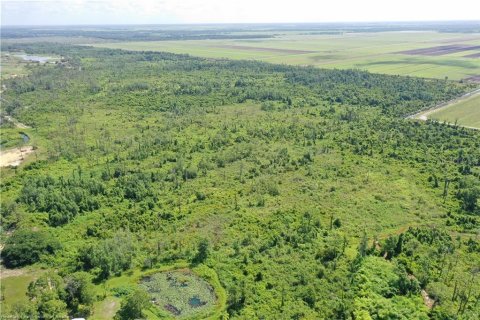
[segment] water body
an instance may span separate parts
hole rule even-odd
[[[20,136],[22,137],[24,143],[28,143],[30,139],[30,137],[26,134],[22,132],[20,132]]]
[[[196,297],[192,297],[189,299],[189,303],[192,308],[200,307],[206,304],[206,302],[201,301],[200,298]]]
[[[23,60],[28,61],[43,63],[45,63],[53,59],[52,57],[44,56],[31,55],[23,54],[18,54],[14,56],[16,56],[23,59]]]

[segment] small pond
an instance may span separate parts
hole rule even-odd
[[[37,62],[41,63],[45,63],[49,61],[54,59],[54,58],[46,56],[42,56],[23,54],[17,54],[14,56],[21,58],[26,61]]]
[[[30,141],[30,137],[26,134],[22,132],[20,132],[20,135],[23,141],[23,143],[28,143]]]
[[[216,302],[216,296],[213,288],[208,282],[197,275],[189,269],[183,269],[157,273],[142,279],[140,285],[150,294],[152,302],[159,308],[170,315],[179,318],[186,318],[201,315],[213,308]]]

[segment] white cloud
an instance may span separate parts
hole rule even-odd
[[[93,23],[98,24],[129,23],[201,23],[276,22],[317,22],[350,21],[459,20],[469,20],[480,19],[480,2],[476,0],[457,0],[454,4],[450,1],[426,0],[400,0],[394,1],[380,0],[215,0],[28,0],[4,0],[2,4],[2,24],[78,24]]]

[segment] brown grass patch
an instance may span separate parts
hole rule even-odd
[[[464,57],[469,58],[480,58],[480,52],[478,52],[473,54],[472,54],[464,56]]]
[[[460,52],[480,49],[480,46],[476,46],[459,44],[454,44],[450,45],[446,45],[417,49],[409,50],[397,52],[395,53],[402,54],[413,55],[436,56],[451,54]]]

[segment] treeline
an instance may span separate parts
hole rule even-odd
[[[251,34],[238,33],[233,30],[220,30],[216,29],[210,30],[206,29],[202,30],[130,30],[113,30],[103,30],[75,29],[74,27],[66,28],[55,28],[41,29],[18,27],[4,27],[1,32],[2,38],[7,39],[35,38],[46,37],[83,37],[107,40],[126,41],[151,41],[186,40],[194,40],[245,39],[256,39],[273,38],[274,34],[256,32]]]
[[[269,24],[235,25],[201,25],[187,29],[181,26],[158,26],[152,25],[148,26],[142,25],[141,28],[120,26],[109,27],[104,25],[101,29],[97,26],[91,27],[49,27],[48,29],[32,27],[2,27],[1,34],[3,39],[12,39],[50,37],[86,37],[107,40],[134,41],[190,40],[215,39],[242,39],[271,38],[280,32],[298,32],[302,34],[337,34],[361,32],[425,31],[433,31],[451,33],[478,33],[480,29],[478,23],[465,21],[453,22],[424,22],[420,24],[416,22],[378,23],[325,23]]]

